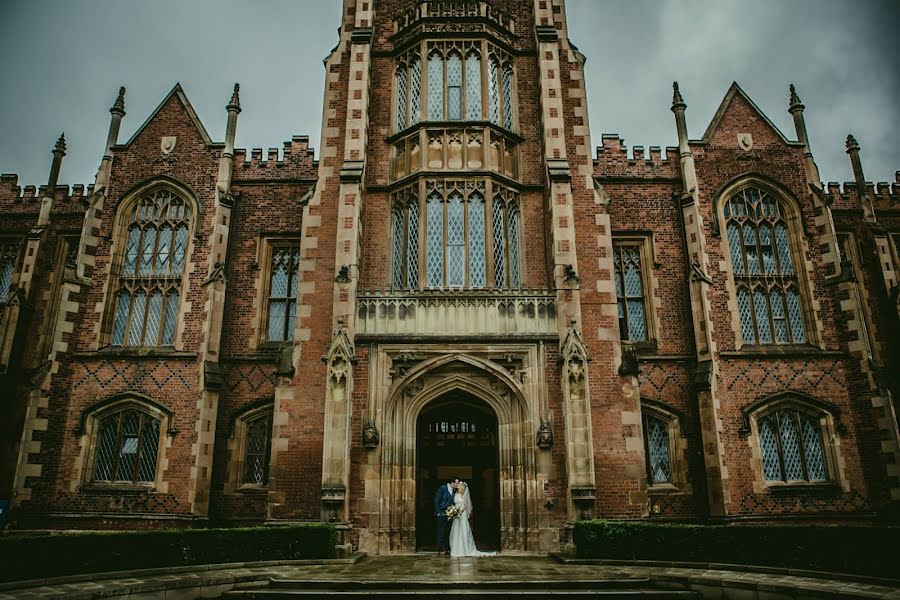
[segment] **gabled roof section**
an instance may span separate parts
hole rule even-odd
[[[704,143],[708,143],[718,128],[729,107],[730,107],[736,96],[740,96],[751,108],[755,112],[756,112],[763,122],[767,124],[783,143],[787,145],[797,145],[800,143],[788,139],[784,134],[767,116],[752,100],[737,82],[733,82],[721,103],[700,142]]]
[[[176,83],[172,90],[170,91],[153,112],[135,132],[131,137],[124,145],[126,147],[132,144],[144,130],[157,116],[171,99],[176,96],[193,123],[202,140],[209,146],[221,145],[213,142],[204,126],[193,108],[180,83]]]

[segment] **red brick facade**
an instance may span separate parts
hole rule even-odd
[[[798,142],[780,133],[735,84],[702,139],[688,139],[680,93],[674,101],[680,148],[626,149],[617,136],[604,136],[594,152],[588,127],[583,58],[567,39],[564,0],[440,2],[345,0],[340,42],[327,60],[322,142],[317,161],[304,136],[268,152],[233,150],[234,123],[240,110],[237,92],[229,105],[229,137],[224,144],[211,141],[179,86],[129,141],[115,140],[123,106],[114,105],[110,145],[93,188],[21,189],[14,175],[0,177],[0,241],[18,248],[2,324],[2,450],[0,499],[10,498],[13,527],[116,528],[226,525],[325,519],[349,524],[347,542],[374,553],[416,548],[416,494],[427,466],[415,464],[417,416],[424,406],[465,395],[489,406],[498,417],[500,539],[503,549],[550,550],[568,543],[566,523],[588,516],[657,519],[871,519],[892,512],[900,499],[895,392],[900,326],[897,303],[900,180],[874,186],[865,182],[856,144],[847,142],[857,182],[822,185],[808,145],[799,97],[791,97]],[[395,290],[394,198],[399,190],[426,190],[447,179],[518,193],[520,277],[514,289],[425,289],[426,255],[419,289]],[[397,56],[436,43],[483,44],[511,56],[515,125],[432,120],[407,128],[445,158],[394,178],[397,141],[410,134],[397,128]],[[778,198],[787,220],[807,340],[796,344],[745,344],[724,212],[731,195],[751,186]],[[127,255],[125,209],[156,189],[175,194],[193,211],[173,344],[149,346],[115,343],[117,285]],[[119,403],[143,407],[162,423],[152,481],[96,482],[100,419]],[[774,482],[760,443],[767,406],[805,406],[820,422],[826,476]],[[613,249],[619,241],[640,247],[645,337],[633,340],[619,330]],[[269,331],[272,254],[281,247],[296,248],[292,342],[274,341]],[[516,172],[499,174],[486,153],[476,167],[452,167],[455,127],[472,153],[485,140],[506,139]],[[668,482],[650,481],[646,410],[668,422]],[[249,422],[271,413],[261,484],[246,485]],[[806,438],[803,464],[814,460]]]

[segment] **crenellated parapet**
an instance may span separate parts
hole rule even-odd
[[[41,206],[41,201],[45,194],[47,189],[45,185],[37,186],[31,185],[19,186],[18,176],[14,174],[1,174],[0,179],[0,210],[5,214],[38,214]],[[93,185],[76,184],[71,186],[67,185],[60,185],[56,187],[53,207],[53,214],[79,214],[84,212],[87,200],[93,192]]]
[[[246,149],[236,149],[234,160],[234,179],[236,183],[244,181],[263,180],[313,180],[317,178],[318,161],[314,159],[314,151],[310,146],[308,136],[294,136],[291,141],[284,143],[283,148],[269,148],[266,153],[260,148],[252,149],[249,154]]]
[[[660,146],[651,146],[647,155],[643,146],[634,146],[630,148],[625,144],[625,140],[617,134],[603,134],[602,139],[602,146],[596,147],[596,157],[594,167],[594,175],[599,178],[662,179],[673,179],[678,177],[678,164],[679,156],[677,147],[666,147],[664,151]]]
[[[834,210],[852,210],[857,209],[862,205],[858,187],[855,182],[828,182],[825,187],[825,198]],[[867,182],[866,186],[868,195],[872,198],[873,205],[876,211],[897,208],[900,203],[900,170],[895,175],[895,182]]]

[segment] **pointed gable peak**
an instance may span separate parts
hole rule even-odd
[[[205,127],[193,107],[180,83],[176,83],[172,89],[164,98],[157,107],[125,144],[125,146],[131,145],[172,99],[174,97],[178,100],[184,110],[191,120],[203,142],[210,146],[216,145],[211,139]]]
[[[709,142],[719,128],[722,121],[736,99],[740,100],[747,104],[750,108],[772,131],[785,145],[796,145],[797,143],[790,140],[783,133],[753,101],[745,91],[739,85],[735,80],[731,85],[704,134],[702,140],[704,143]]]

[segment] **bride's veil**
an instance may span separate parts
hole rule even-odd
[[[467,518],[471,518],[471,515],[474,508],[471,498],[468,484],[465,485],[465,490],[464,494]]]

